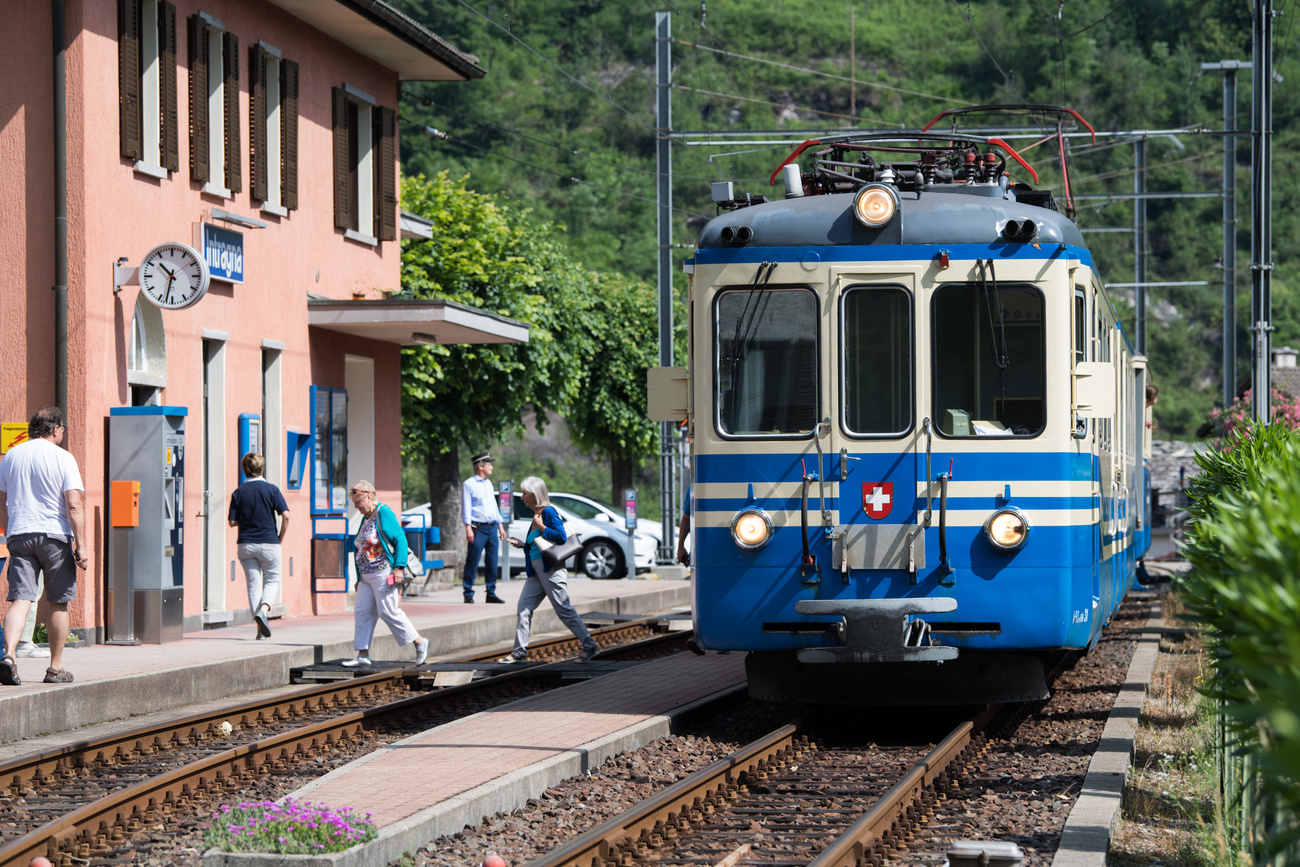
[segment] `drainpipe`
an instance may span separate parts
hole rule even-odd
[[[65,11],[64,0],[52,0],[53,49],[54,167],[55,204],[54,249],[55,335],[55,401],[66,420],[68,413],[67,377],[68,371],[67,274],[67,153],[66,128]]]

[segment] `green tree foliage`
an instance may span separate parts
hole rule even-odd
[[[594,351],[588,362],[578,393],[565,415],[574,441],[582,450],[609,458],[611,466],[610,502],[621,502],[624,489],[632,486],[634,470],[654,449],[659,427],[648,420],[646,413],[646,370],[657,364],[658,354],[656,338],[657,309],[655,291],[648,285],[609,275],[593,277],[590,315],[598,322],[591,339]]]
[[[804,0],[739,0],[681,8],[640,0],[609,3],[509,0],[469,5],[438,0],[395,0],[396,4],[457,45],[478,55],[489,74],[479,82],[406,84],[402,116],[450,132],[445,142],[407,132],[401,148],[408,173],[469,172],[478,191],[504,194],[568,230],[569,250],[585,267],[652,281],[655,274],[654,14],[670,7],[673,13],[673,128],[717,132],[777,130],[787,141],[769,146],[687,147],[679,141],[674,149],[674,239],[688,244],[713,212],[708,181],[733,179],[740,190],[771,194],[766,178],[795,142],[831,127],[918,127],[944,108],[973,103],[1058,103],[1076,107],[1098,130],[1204,128],[1207,133],[1154,138],[1149,142],[1147,188],[1153,191],[1216,191],[1221,178],[1221,77],[1200,71],[1200,62],[1251,59],[1250,3],[1197,3],[1190,0],[1072,0],[1067,4],[988,0],[925,4],[896,0],[829,6]],[[1211,281],[1208,286],[1154,287],[1148,294],[1148,357],[1162,392],[1156,412],[1163,433],[1185,436],[1197,430],[1222,392],[1222,288],[1211,265],[1221,250],[1221,211],[1215,199],[1168,199],[1148,202],[1148,280],[1159,282]],[[1072,187],[1076,193],[1126,193],[1133,189],[1133,148],[1070,139]],[[1238,371],[1249,370],[1249,145],[1239,145]],[[1296,172],[1300,90],[1275,89],[1274,191],[1285,190]],[[1134,255],[1130,233],[1088,235],[1100,270],[1112,282],[1132,282]],[[1078,220],[1085,229],[1132,226],[1131,200],[1079,202]],[[1280,303],[1289,297],[1286,269],[1274,271],[1276,342],[1300,345],[1300,321]],[[1012,139],[1061,199],[1063,181],[1054,146]],[[1293,260],[1300,237],[1296,209],[1277,208],[1273,230],[1275,262]],[[1300,77],[1296,52],[1279,24],[1276,68],[1286,82]],[[1249,128],[1250,75],[1239,79],[1239,127]],[[1025,118],[1000,117],[989,123],[1024,125]],[[677,297],[684,297],[686,279],[676,271]],[[850,8],[854,10],[852,67],[850,63]]]
[[[435,524],[443,528],[444,542],[463,547],[464,531],[459,519],[459,447],[478,449],[512,431],[522,431],[521,409],[527,404],[549,409],[566,405],[576,393],[581,376],[589,292],[588,275],[568,259],[555,228],[534,223],[527,211],[501,205],[492,197],[467,190],[465,183],[442,172],[432,178],[408,177],[402,183],[402,207],[432,221],[433,239],[403,242],[403,291],[415,298],[440,298],[527,323],[530,331],[527,343],[413,347],[403,348],[403,427],[404,459],[425,461]]]

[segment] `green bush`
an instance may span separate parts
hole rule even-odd
[[[1180,583],[1190,619],[1205,626],[1213,671],[1205,691],[1219,702],[1233,751],[1252,755],[1260,772],[1261,795],[1283,811],[1282,820],[1275,826],[1269,847],[1276,852],[1296,844],[1296,818],[1300,811],[1300,669],[1300,435],[1280,424],[1243,429],[1196,459],[1204,472],[1195,478],[1190,493],[1193,501],[1186,553],[1194,568]]]

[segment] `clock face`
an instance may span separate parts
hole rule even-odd
[[[197,303],[207,291],[210,278],[209,271],[206,263],[193,248],[181,243],[165,243],[154,248],[145,256],[139,269],[139,283],[146,296],[157,306],[169,309],[182,309]]]

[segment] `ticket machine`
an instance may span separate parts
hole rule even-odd
[[[107,643],[132,644],[181,640],[183,633],[183,578],[185,447],[186,407],[141,406],[110,409],[109,423],[109,566],[106,599]]]

